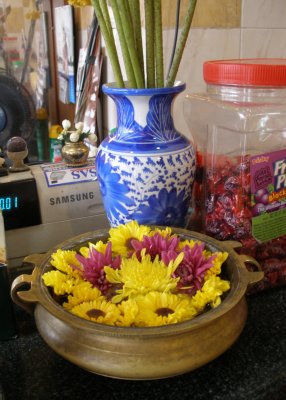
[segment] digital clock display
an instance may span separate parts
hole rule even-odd
[[[25,179],[27,180],[0,183],[0,206],[4,219],[5,230],[15,229],[30,226],[41,224],[41,219],[38,196],[35,180],[33,179]]]
[[[0,197],[0,209],[3,211],[11,211],[18,208],[18,204],[19,200],[18,196],[8,196],[6,197]]]

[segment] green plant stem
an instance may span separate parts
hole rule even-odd
[[[104,38],[107,50],[109,56],[113,71],[116,83],[118,87],[124,87],[124,82],[122,77],[121,70],[118,58],[115,44],[113,34],[109,34],[109,30],[108,26],[112,27],[111,26],[109,15],[107,21],[104,19],[99,0],[92,0],[92,4],[94,8],[103,37]]]
[[[155,49],[156,71],[156,86],[159,87],[163,87],[164,85],[164,74],[163,53],[163,49],[162,26],[162,19],[161,0],[154,0],[154,16],[155,38]]]
[[[133,23],[134,36],[136,49],[142,73],[143,77],[144,75],[144,60],[143,51],[142,38],[141,23],[140,4],[140,0],[129,0],[129,5],[132,19]]]
[[[197,1],[198,0],[190,0],[189,3],[183,27],[180,36],[171,67],[171,68],[166,81],[166,85],[167,87],[172,86],[175,84],[174,83],[179,67],[182,57],[185,46],[190,29],[195,9]]]
[[[144,76],[141,71],[139,59],[137,53],[134,39],[132,22],[128,16],[127,5],[127,0],[117,0],[117,3],[121,19],[121,25],[122,25],[129,52],[130,58],[132,62],[137,88],[144,88]]]
[[[154,29],[153,0],[145,0],[145,18],[146,40],[146,59],[147,81],[147,87],[151,88],[155,87],[155,72],[154,49]]]
[[[133,21],[131,11],[131,6],[130,4],[131,0],[127,0],[125,4],[126,4],[126,9],[128,16],[129,20],[133,23]]]
[[[136,88],[138,86],[137,85],[132,64],[130,57],[126,39],[124,33],[119,11],[116,0],[110,0],[110,4],[111,4],[114,16],[117,29],[119,37],[122,53],[125,67],[128,81],[130,87]]]
[[[107,0],[100,0],[100,5],[102,12],[103,17],[107,25],[108,30],[110,35],[112,35],[112,28],[111,23],[107,23],[107,21],[110,21],[108,8],[107,4]]]

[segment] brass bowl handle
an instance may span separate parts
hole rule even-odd
[[[38,292],[36,282],[36,278],[38,274],[38,268],[46,254],[34,254],[30,256],[27,256],[24,260],[24,262],[28,262],[34,264],[34,268],[31,275],[23,274],[15,278],[11,286],[11,297],[15,304],[16,304],[22,308],[30,314],[33,314],[35,303],[39,302],[38,301]],[[30,288],[29,290],[18,291],[29,284]]]
[[[244,267],[244,274],[246,277],[247,282],[249,287],[250,287],[259,282],[264,278],[264,272],[263,272],[261,267],[257,260],[250,256],[241,254],[243,255],[238,256],[241,261],[241,263]],[[247,263],[253,265],[256,267],[257,271],[249,271],[245,264]]]
[[[257,260],[250,256],[236,253],[238,258],[239,258],[241,266],[243,267],[243,274],[245,278],[248,287],[250,287],[259,282],[263,279],[264,275],[264,272],[263,272],[261,267]],[[243,247],[241,243],[236,241],[225,241],[224,244],[227,248],[231,248],[233,250]],[[255,266],[257,270],[255,271],[249,271],[246,266],[246,263],[250,264]]]

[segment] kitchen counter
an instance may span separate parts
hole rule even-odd
[[[202,400],[286,400],[286,287],[247,296],[249,314],[244,330],[232,347],[219,357],[210,363],[192,372],[179,376],[160,380],[148,381],[136,381],[120,380],[104,377],[87,372],[65,360],[48,347],[37,332],[33,317],[17,309],[17,318],[19,330],[18,338],[0,342],[0,381],[4,395],[0,396],[0,400],[80,400],[84,399],[119,400],[177,399]]]

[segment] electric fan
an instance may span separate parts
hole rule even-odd
[[[21,136],[26,142],[29,150],[29,154],[33,155],[35,149],[34,142],[34,130],[36,115],[35,106],[32,98],[27,89],[13,77],[7,74],[4,69],[0,69],[0,147],[5,151],[8,140],[14,136]]]

